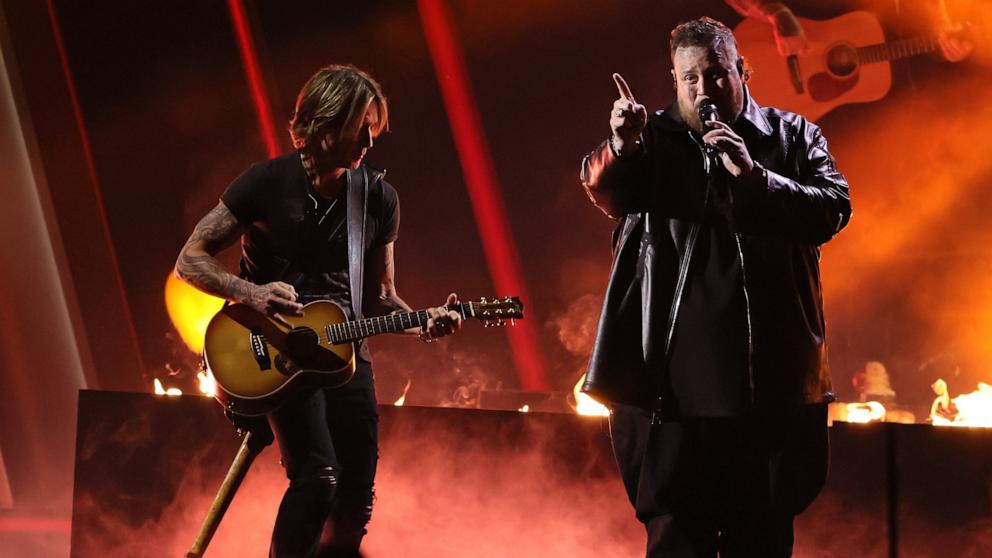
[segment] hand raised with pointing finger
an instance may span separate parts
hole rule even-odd
[[[610,121],[611,128],[613,132],[613,140],[614,148],[624,154],[632,152],[636,149],[636,143],[646,124],[647,112],[645,106],[637,103],[632,94],[629,87],[620,74],[614,72],[613,77],[620,96],[614,103]]]

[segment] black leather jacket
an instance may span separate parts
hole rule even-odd
[[[739,181],[718,167],[715,180],[725,180],[732,195],[732,213],[744,276],[744,295],[747,302],[750,400],[761,407],[780,407],[833,400],[826,353],[819,265],[820,247],[849,223],[851,210],[847,183],[835,165],[819,128],[799,115],[758,105],[746,94],[745,109],[733,128],[744,139],[753,160],[760,165],[749,179]],[[617,158],[605,142],[582,160],[581,182],[593,203],[619,224],[614,233],[614,259],[597,335],[583,390],[606,402],[638,406],[650,410],[664,410],[670,391],[664,372],[676,329],[679,305],[698,230],[707,210],[707,159],[698,140],[672,106],[649,117],[638,152]],[[704,352],[707,347],[691,347]]]

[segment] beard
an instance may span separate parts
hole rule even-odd
[[[692,102],[687,99],[684,95],[678,94],[678,105],[679,113],[683,121],[693,130],[701,134],[704,132],[702,123],[698,115],[698,111]]]
[[[720,121],[733,125],[742,112],[744,103],[743,86],[732,90],[725,96],[710,98],[716,105]],[[696,97],[695,102],[689,100],[687,96],[681,91],[677,91],[677,102],[679,113],[683,121],[693,130],[701,134],[706,132],[703,124],[698,115],[698,105],[700,98]]]

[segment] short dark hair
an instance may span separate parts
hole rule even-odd
[[[672,30],[670,44],[670,54],[673,59],[677,48],[694,46],[709,47],[716,49],[723,49],[726,53],[728,48],[733,48],[733,52],[737,52],[737,43],[732,31],[720,21],[705,16],[700,18],[679,24]]]

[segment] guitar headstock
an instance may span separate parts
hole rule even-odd
[[[524,318],[523,305],[518,297],[507,297],[490,299],[483,297],[479,300],[462,303],[465,316],[480,319],[486,327],[502,327],[509,321],[512,326],[515,320]]]

